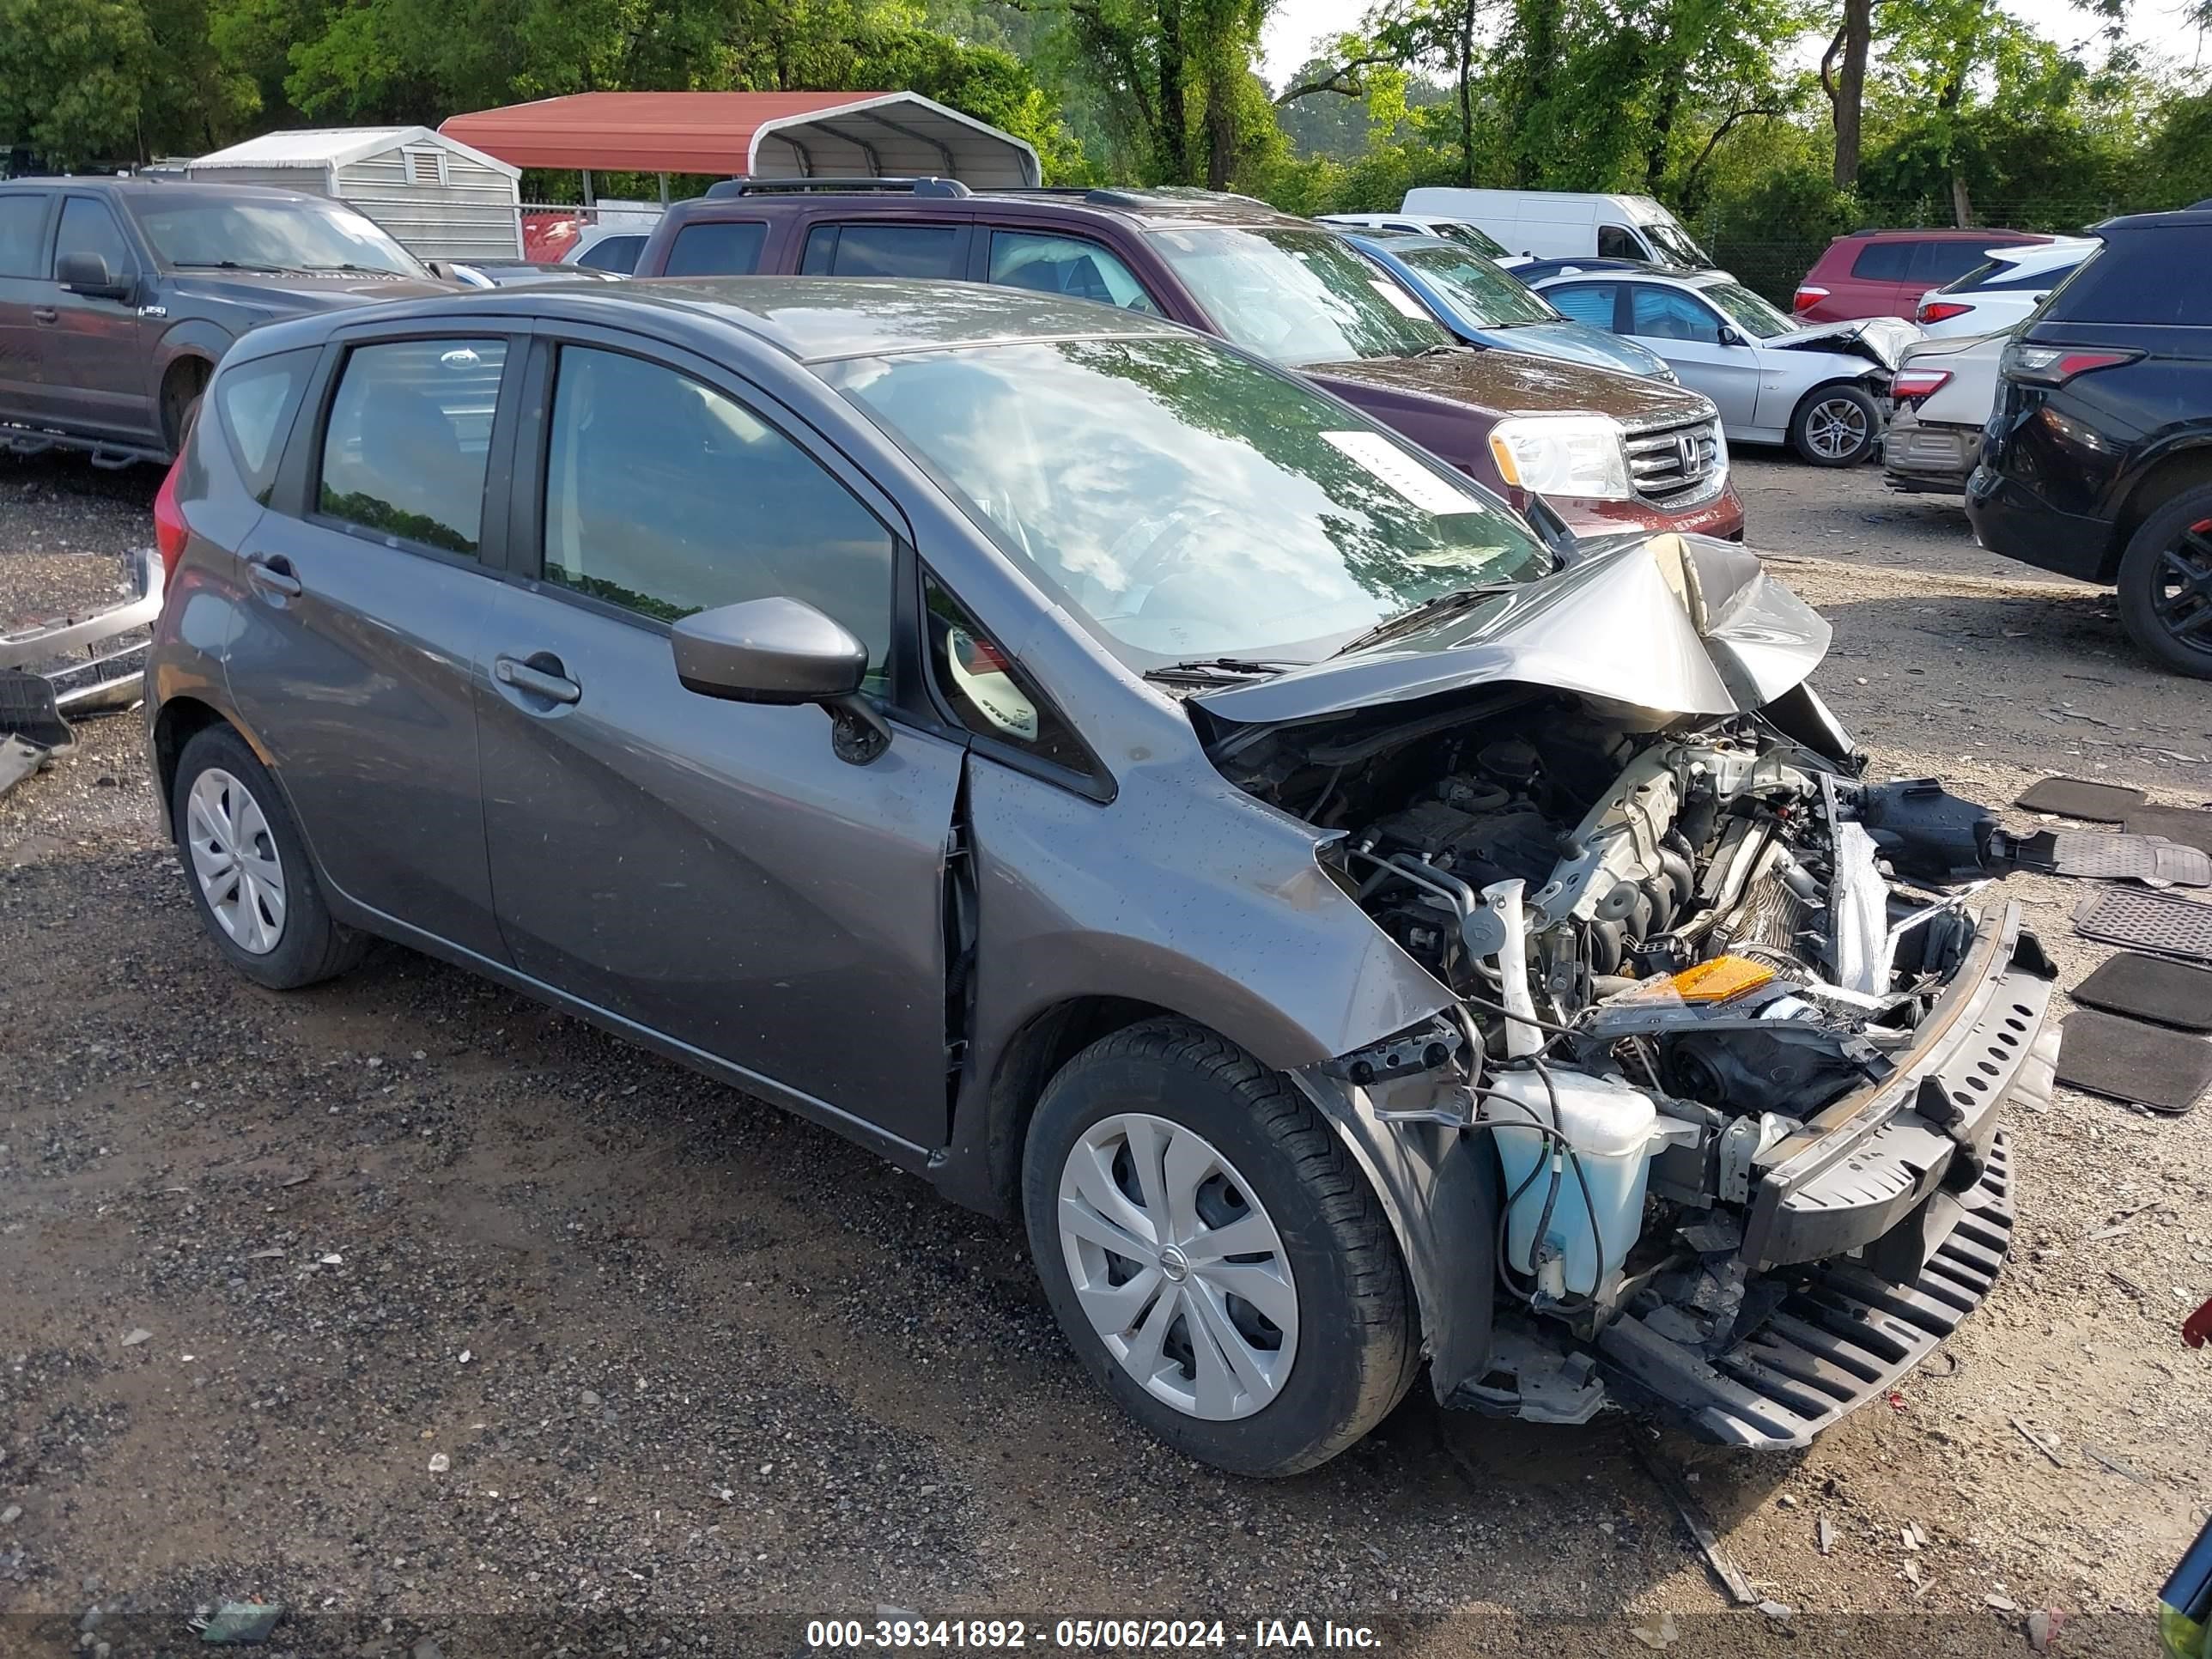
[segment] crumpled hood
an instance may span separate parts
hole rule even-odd
[[[1313,719],[1497,682],[1545,686],[1666,715],[1722,715],[1755,710],[1804,681],[1826,654],[1831,626],[1792,592],[1767,576],[1754,553],[1713,538],[1666,532],[1602,551],[1540,581],[1500,592],[1415,634],[1260,681],[1199,693],[1192,699],[1221,719],[1244,725]]]
[[[1598,412],[1634,422],[1692,421],[1710,411],[1705,398],[1678,387],[1608,369],[1511,350],[1460,349],[1416,356],[1378,358],[1305,365],[1299,371],[1323,381],[1345,381],[1403,392],[1423,393],[1507,415],[1519,413]]]
[[[1810,326],[1773,337],[1758,343],[1769,348],[1800,349],[1810,346],[1851,352],[1855,345],[1866,349],[1853,355],[1870,353],[1886,367],[1894,369],[1905,349],[1926,337],[1917,325],[1896,318],[1877,317]]]

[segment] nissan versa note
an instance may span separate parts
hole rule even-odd
[[[1968,908],[1990,823],[1931,782],[1875,786],[1808,683],[1830,630],[1741,549],[1698,537],[1556,546],[1467,477],[1323,391],[1234,347],[1139,313],[956,283],[749,280],[483,291],[258,330],[228,355],[156,508],[169,585],[149,669],[150,738],[185,880],[216,950],[253,981],[289,989],[341,972],[375,935],[456,962],[838,1130],[972,1206],[1024,1221],[1046,1294],[1080,1361],[1130,1415],[1188,1454],[1249,1475],[1312,1468],[1371,1429],[1420,1374],[1447,1404],[1553,1423],[1656,1401],[1719,1442],[1791,1447],[1896,1382],[1991,1290],[2012,1229],[2004,1103],[2051,1095],[2050,966],[2013,905]]]

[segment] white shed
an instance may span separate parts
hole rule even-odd
[[[192,161],[186,170],[193,179],[284,187],[340,199],[375,221],[417,257],[425,259],[517,258],[522,252],[519,200],[520,169],[424,126],[291,131],[264,135]]]

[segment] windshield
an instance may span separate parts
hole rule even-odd
[[[1410,356],[1450,341],[1413,295],[1329,232],[1320,230],[1159,230],[1152,234],[1160,252],[1228,339],[1278,362],[1292,367],[1357,359]]]
[[[1466,245],[1485,257],[1492,258],[1507,255],[1508,249],[1476,226],[1462,222],[1437,222],[1434,227],[1436,234]]]
[[[1486,259],[1459,248],[1432,246],[1393,248],[1395,256],[1439,289],[1471,323],[1482,327],[1504,327],[1559,320],[1560,313],[1543,299]]]
[[[1552,569],[1552,556],[1516,519],[1462,477],[1316,391],[1200,339],[1164,337],[1024,343],[854,360],[820,371],[939,478],[981,528],[1121,659],[1141,672],[1176,662],[1224,657],[1273,663],[1314,661],[1425,598],[1481,583],[1534,580]]]
[[[1644,222],[1639,228],[1645,237],[1665,256],[1677,264],[1689,269],[1702,270],[1715,268],[1715,261],[1677,225],[1663,222]]]
[[[1743,332],[1753,339],[1767,339],[1792,331],[1798,327],[1763,297],[1736,283],[1720,283],[1700,287],[1698,292],[1718,308]]]
[[[294,270],[340,270],[350,266],[399,276],[419,278],[428,274],[416,258],[374,222],[345,208],[308,202],[216,202],[179,199],[169,202],[147,201],[134,209],[139,223],[163,261],[173,267],[238,267]]]

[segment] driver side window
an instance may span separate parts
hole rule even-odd
[[[1681,342],[1720,344],[1720,320],[1700,301],[1676,290],[1646,285],[1632,287],[1632,334],[1640,337]]]
[[[1597,252],[1599,258],[1644,260],[1650,258],[1649,251],[1633,233],[1623,228],[1613,225],[1602,225],[1598,228]]]
[[[661,622],[747,599],[781,596],[807,602],[848,628],[868,647],[872,678],[884,672],[892,625],[894,538],[878,519],[796,443],[721,392],[665,366],[612,351],[568,345],[560,351],[550,416],[544,519],[543,580]]]

